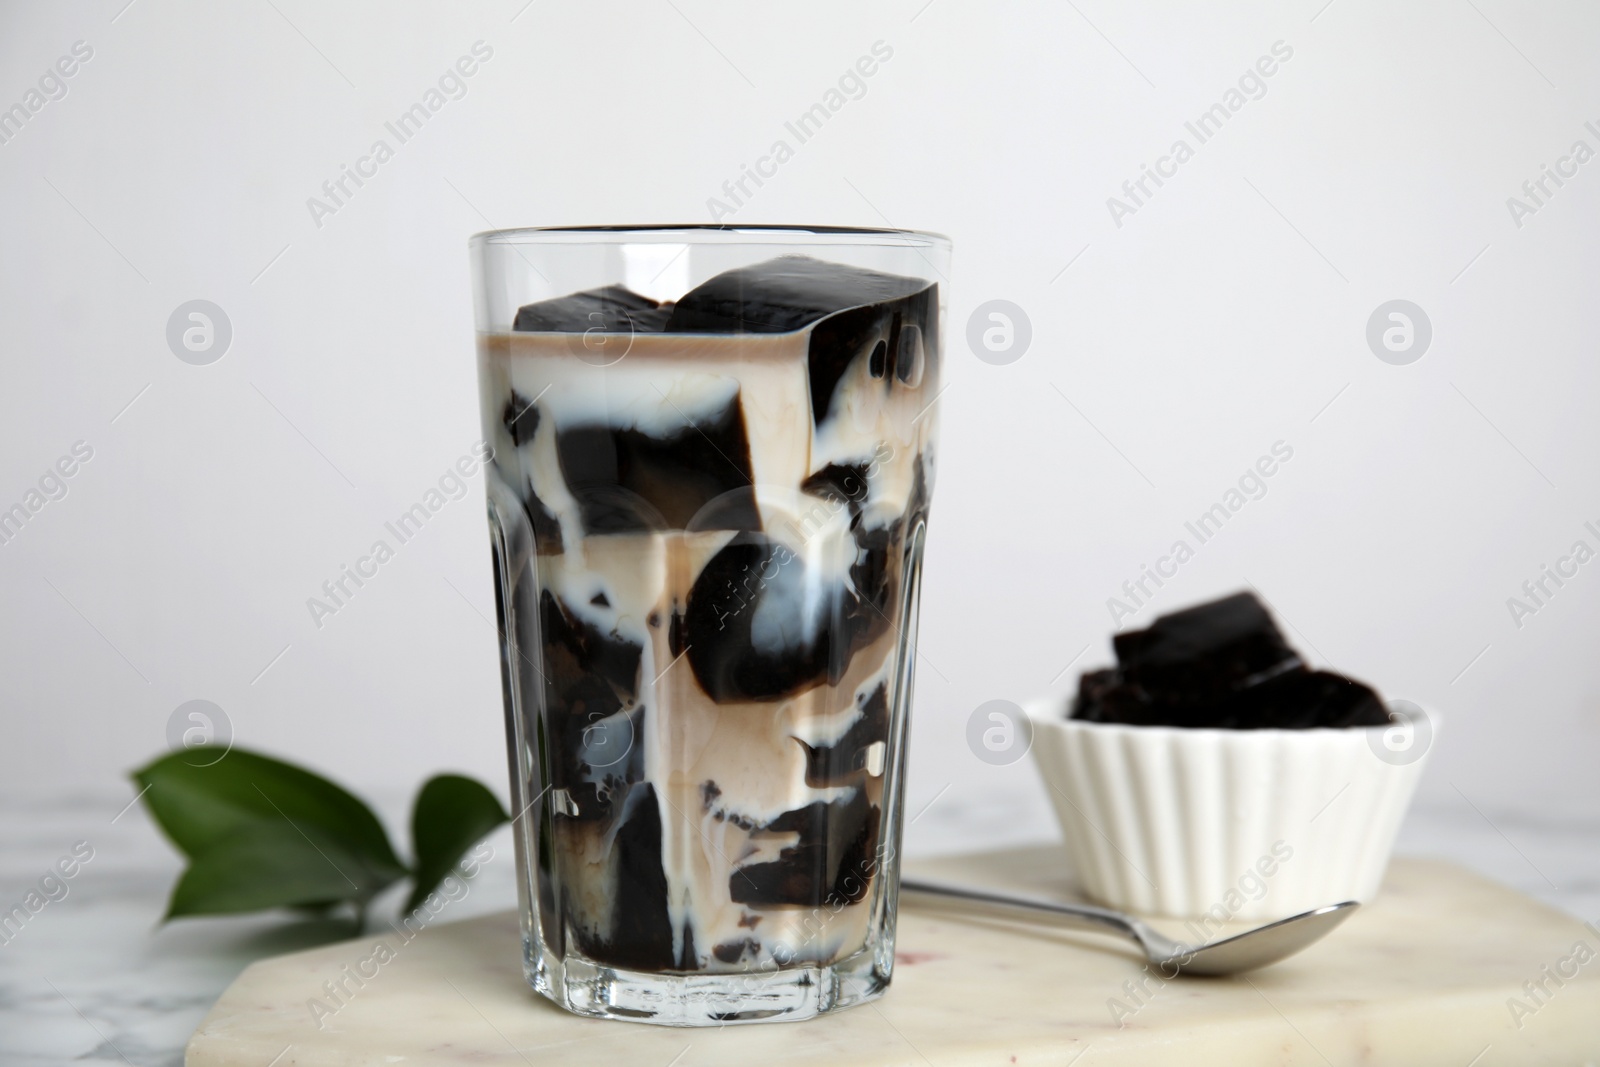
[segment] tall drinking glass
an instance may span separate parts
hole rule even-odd
[[[527,978],[538,992],[578,1014],[685,1026],[805,1018],[875,998],[890,982],[920,567],[933,474],[948,240],[936,235],[884,229],[668,227],[501,230],[472,238],[483,430],[494,455],[487,476]]]

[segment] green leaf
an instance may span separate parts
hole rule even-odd
[[[363,861],[330,839],[312,840],[282,820],[275,824],[262,821],[241,834],[219,841],[193,859],[173,890],[165,918],[239,913],[279,907],[306,907],[353,899],[359,908],[392,879],[374,873]]]
[[[456,865],[466,851],[509,817],[491,791],[475,780],[457,775],[439,775],[429,780],[418,793],[414,806],[412,821],[413,846],[416,865],[414,887],[405,909],[408,914],[418,907]]]
[[[367,805],[337,785],[309,771],[272,758],[236,748],[219,761],[206,766],[194,766],[185,760],[186,753],[172,753],[133,773],[137,783],[149,789],[144,802],[177,847],[191,857],[247,827],[260,822],[288,822],[303,829],[318,828],[375,866],[403,874],[406,868],[397,857],[379,820]]]
[[[174,844],[192,861],[190,867],[174,890],[168,917],[353,901],[361,908],[378,892],[407,873],[376,816],[363,802],[328,780],[290,764],[236,748],[212,765],[194,766],[179,752],[157,760],[133,774],[151,813]]]

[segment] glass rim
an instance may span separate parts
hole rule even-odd
[[[950,237],[936,232],[906,229],[817,225],[768,224],[734,225],[714,223],[655,224],[522,227],[481,231],[470,236],[469,245],[475,248],[498,245],[539,245],[647,243],[764,244],[827,244],[951,249]]]

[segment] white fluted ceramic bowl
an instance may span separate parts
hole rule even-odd
[[[1425,765],[1440,720],[1433,713],[1409,735],[1390,727],[1295,730],[1229,730],[1099,724],[1065,719],[1064,701],[1052,699],[1029,705],[1033,755],[1055,806],[1069,855],[1087,895],[1108,906],[1137,913],[1206,920],[1207,927],[1224,922],[1273,920],[1343,900],[1368,901],[1376,894],[1402,820]]]

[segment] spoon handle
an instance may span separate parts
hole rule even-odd
[[[907,878],[901,878],[901,890],[988,904],[1008,909],[1047,913],[1065,920],[1068,924],[1101,931],[1109,930],[1143,945],[1143,940],[1134,920],[1117,912],[1088,905],[1070,904],[1011,895],[989,890],[965,887]]]

